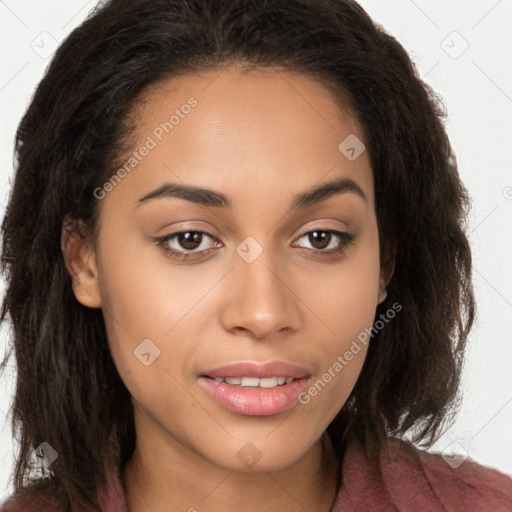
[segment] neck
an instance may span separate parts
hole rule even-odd
[[[133,456],[122,471],[128,512],[141,512],[149,510],[156,512],[200,511],[217,512],[228,510],[243,510],[247,512],[275,512],[285,510],[289,512],[302,512],[307,509],[322,512],[330,512],[338,490],[338,462],[329,436],[325,433],[300,459],[287,468],[271,471],[233,472],[203,460],[197,454],[188,454],[188,460],[183,460],[179,451],[166,453],[166,457],[152,447],[136,446]]]

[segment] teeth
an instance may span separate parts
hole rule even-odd
[[[243,387],[259,387],[268,389],[283,385],[288,384],[294,380],[292,377],[284,378],[286,377],[272,377],[266,378],[244,377],[240,378],[229,377],[225,378],[215,378],[214,380],[218,382],[224,382],[231,385],[235,385]]]
[[[274,377],[270,378],[265,378],[259,379],[259,386],[263,388],[272,388],[277,386],[278,384],[278,379],[277,377]]]
[[[244,377],[241,380],[241,386],[244,387],[255,387],[259,386],[260,382],[260,379],[256,378]]]

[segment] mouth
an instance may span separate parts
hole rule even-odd
[[[278,414],[286,411],[296,404],[298,396],[305,388],[312,375],[311,370],[282,362],[273,362],[265,364],[242,362],[207,371],[199,376],[198,384],[220,405],[230,411],[239,414],[249,416],[266,416]]]
[[[285,376],[275,377],[258,378],[256,377],[245,376],[240,378],[238,377],[217,377],[212,380],[221,383],[223,382],[232,386],[245,387],[249,387],[271,389],[288,384],[299,379],[295,379],[292,377],[283,377]],[[213,378],[205,375],[206,378]]]

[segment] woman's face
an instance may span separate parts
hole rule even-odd
[[[125,170],[97,193],[101,209],[99,236],[95,247],[87,255],[87,271],[78,272],[74,291],[82,304],[103,309],[113,360],[133,399],[138,440],[152,446],[164,458],[166,451],[240,471],[283,468],[302,458],[319,438],[345,402],[361,371],[368,347],[358,341],[359,351],[354,350],[353,340],[373,324],[378,298],[380,274],[378,232],[375,213],[373,180],[368,151],[361,144],[363,134],[355,121],[318,82],[304,76],[274,70],[242,74],[234,67],[169,80],[154,87],[140,104],[133,153],[127,156]],[[177,187],[200,187],[211,192],[179,192]],[[336,180],[347,180],[344,187],[320,188]],[[215,381],[212,377],[241,379],[230,383]],[[166,248],[176,251],[180,258],[166,252]],[[348,233],[352,240],[336,233]]]

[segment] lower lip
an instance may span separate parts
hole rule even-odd
[[[291,407],[296,401],[300,393],[304,390],[307,385],[309,378],[305,377],[274,388],[246,387],[234,386],[205,377],[201,377],[198,382],[220,405],[233,412],[244,415],[253,416],[263,416],[274,415],[285,411]]]

